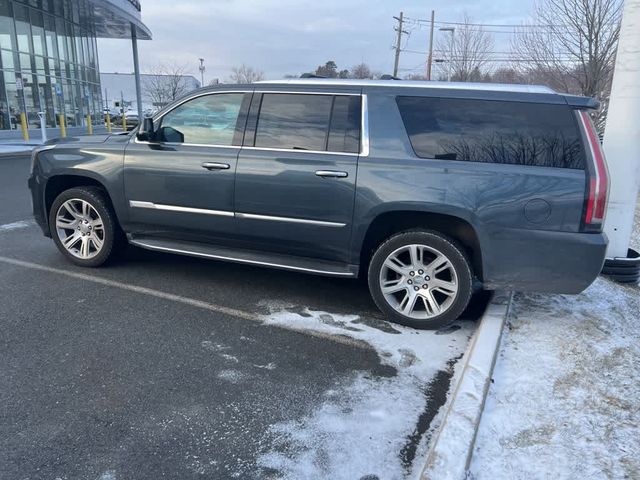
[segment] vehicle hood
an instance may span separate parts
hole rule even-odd
[[[51,145],[75,143],[82,144],[101,144],[106,142],[111,139],[120,139],[127,135],[119,134],[96,134],[92,135],[84,135],[62,138],[58,138],[52,139],[46,142],[46,145]]]

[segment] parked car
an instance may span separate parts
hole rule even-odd
[[[202,89],[171,104],[128,135],[81,138],[37,148],[29,181],[37,223],[69,260],[81,266],[98,267],[110,259],[125,241],[146,249],[345,278],[366,277],[374,301],[390,320],[419,328],[437,328],[463,313],[476,282],[486,289],[511,289],[542,292],[579,293],[595,279],[603,265],[607,241],[602,229],[608,195],[608,174],[603,154],[588,113],[599,106],[595,99],[559,94],[545,87],[457,83],[304,79]]]

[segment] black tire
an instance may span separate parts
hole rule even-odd
[[[640,272],[634,272],[636,273],[616,274],[609,274],[605,276],[616,282],[621,283],[625,283],[634,284],[640,282]]]
[[[637,265],[630,264],[625,266],[606,266],[602,269],[601,273],[604,275],[632,274],[636,274],[640,272],[640,270]]]
[[[103,190],[97,187],[88,186],[69,188],[58,195],[52,204],[49,214],[49,225],[54,242],[62,254],[74,264],[84,267],[98,267],[111,260],[122,245],[124,236],[117,221],[116,216]],[[72,198],[86,201],[97,211],[101,218],[104,228],[104,235],[103,244],[97,255],[86,259],[75,256],[64,247],[56,228],[56,216],[58,211],[63,204]]]
[[[451,239],[438,232],[423,230],[411,230],[396,234],[385,241],[376,250],[369,265],[368,276],[369,289],[375,303],[390,321],[407,326],[419,329],[438,329],[457,319],[468,305],[473,289],[473,276],[471,266],[462,249]],[[389,304],[384,295],[380,283],[380,277],[384,262],[390,254],[403,247],[412,244],[422,245],[437,250],[447,258],[455,271],[458,282],[458,290],[452,303],[440,314],[427,319],[418,319],[402,314]]]

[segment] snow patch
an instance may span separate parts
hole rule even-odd
[[[494,373],[495,382],[490,390],[477,438],[470,476],[476,479],[575,478],[640,478],[640,405],[637,374],[640,369],[640,295],[637,287],[621,285],[601,278],[580,295],[516,295],[514,305],[515,316],[505,334]]]
[[[246,374],[238,370],[230,369],[224,369],[218,373],[217,377],[221,379],[229,382],[235,384],[242,382],[246,378]]]
[[[367,319],[354,315],[339,315],[304,309],[298,312],[278,311],[264,317],[264,322],[299,330],[304,329],[335,335],[343,335],[367,343],[377,352],[382,363],[394,368],[397,373],[389,377],[373,377],[365,372],[358,373],[326,392],[320,405],[306,417],[296,422],[284,422],[272,425],[268,433],[271,449],[259,457],[257,464],[268,472],[276,473],[277,478],[292,479],[307,478],[348,479],[373,478],[388,479],[406,478],[414,466],[402,453],[406,451],[410,436],[415,434],[419,419],[427,403],[427,387],[439,371],[447,370],[451,361],[462,355],[474,327],[472,322],[460,322],[444,334],[431,331],[421,331],[392,325],[378,319]],[[426,443],[423,437],[416,447],[419,457],[426,452]]]
[[[15,230],[26,228],[31,227],[29,226],[35,225],[35,221],[31,220],[24,220],[15,222],[7,224],[0,225],[0,233]]]

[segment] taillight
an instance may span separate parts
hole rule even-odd
[[[587,140],[589,153],[587,171],[588,177],[587,186],[588,190],[586,195],[583,221],[585,230],[592,231],[601,231],[605,216],[608,196],[609,182],[608,171],[603,150],[590,117],[586,111],[580,110],[578,113]]]

